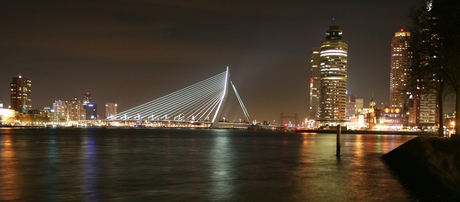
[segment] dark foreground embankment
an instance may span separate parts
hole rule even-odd
[[[417,137],[409,141],[397,148],[386,154],[382,157],[401,183],[405,186],[414,200],[419,201],[460,201],[460,141],[451,141],[450,139],[440,138]]]

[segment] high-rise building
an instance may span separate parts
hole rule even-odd
[[[422,12],[418,19],[419,20],[418,25],[414,30],[414,34],[412,35],[418,43],[415,47],[411,47],[414,51],[412,60],[414,68],[411,72],[411,80],[415,82],[415,86],[411,86],[415,89],[411,93],[413,107],[409,106],[408,120],[408,124],[412,124],[415,121],[414,125],[416,126],[434,129],[440,124],[439,118],[442,113],[439,107],[439,103],[442,102],[442,94],[437,90],[442,85],[440,76],[430,70],[443,67],[436,67],[440,64],[438,60],[442,59],[444,57],[439,57],[440,53],[439,47],[442,47],[438,33],[430,28],[438,23],[439,18],[430,13],[434,2],[429,0],[425,3],[427,3],[426,11]]]
[[[311,58],[311,75],[310,82],[309,107],[309,119],[317,120],[319,117],[318,110],[319,104],[319,100],[320,78],[320,48],[316,46],[313,50]]]
[[[87,103],[85,107],[84,107],[86,111],[86,120],[96,120],[98,118],[97,111],[97,104],[93,103],[89,102],[91,103]]]
[[[27,114],[29,110],[33,109],[32,108],[31,91],[32,93],[32,83],[30,79],[24,78],[20,75],[18,77],[14,77],[13,80],[10,85],[10,92],[11,108],[19,113]]]
[[[115,103],[106,103],[105,106],[105,118],[109,118],[116,115],[117,113],[117,104]]]
[[[403,111],[408,111],[408,106],[404,104],[407,103],[410,94],[407,89],[409,84],[409,80],[410,72],[412,68],[411,57],[409,51],[410,36],[410,32],[409,32],[402,29],[398,32],[396,32],[392,40],[391,47],[391,62],[390,85],[390,108],[399,109]]]
[[[86,117],[84,118],[87,120],[94,120],[98,118],[97,111],[97,104],[93,103],[92,101],[91,94],[90,92],[86,92],[84,95],[84,97],[82,103],[83,107],[85,110]]]
[[[347,99],[346,95],[347,91],[347,63],[348,43],[342,39],[342,35],[343,31],[337,26],[331,26],[329,30],[326,33],[326,40],[321,43],[320,52],[320,78],[321,82],[320,89],[319,121],[321,125],[327,125],[331,126],[340,124],[346,121],[346,105]]]
[[[86,110],[83,106],[82,102],[76,97],[75,97],[70,101],[66,101],[66,108],[67,114],[66,112],[67,117],[66,120],[69,121],[75,121],[86,120]]]
[[[55,102],[53,104],[53,109],[54,113],[53,116],[53,120],[57,121],[62,120],[67,120],[67,112],[66,107],[67,107],[65,102],[60,100],[55,100]]]

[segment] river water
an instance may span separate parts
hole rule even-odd
[[[411,201],[410,197],[381,160],[381,156],[414,137],[397,135],[342,135],[341,153],[340,158],[336,157],[336,134],[315,134],[284,132],[231,130],[191,129],[91,129],[0,129],[0,201],[391,201]]]

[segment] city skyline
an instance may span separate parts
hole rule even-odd
[[[0,35],[4,39],[0,43],[0,65],[2,69],[0,80],[0,99],[7,107],[9,98],[9,81],[20,74],[34,81],[32,103],[33,109],[41,109],[46,106],[51,106],[54,100],[65,100],[80,96],[85,92],[91,92],[94,102],[102,105],[108,102],[117,103],[121,111],[175,91],[222,71],[229,65],[232,74],[232,78],[251,116],[258,120],[278,119],[280,113],[298,113],[301,118],[307,117],[311,51],[324,37],[324,32],[330,25],[338,25],[345,30],[349,47],[348,92],[364,99],[366,106],[373,94],[378,106],[382,101],[388,104],[391,39],[395,31],[410,26],[407,17],[410,7],[415,7],[420,0],[403,2],[393,1],[379,3],[361,2],[293,2],[259,5],[257,1],[251,3],[240,1],[229,3],[202,1],[191,3],[178,3],[174,1],[134,1],[130,3],[116,2],[107,5],[102,2],[92,3],[72,2],[64,3],[57,1],[42,3],[31,1],[27,3],[7,2],[0,9],[0,23],[5,29]]]

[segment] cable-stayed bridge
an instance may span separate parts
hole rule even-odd
[[[148,125],[156,127],[169,127],[173,126],[184,127],[195,127],[195,126],[216,128],[223,127],[243,127],[251,124],[242,122],[236,123],[227,123],[224,117],[222,121],[222,111],[225,104],[230,86],[234,93],[247,121],[251,120],[248,112],[243,102],[230,78],[229,68],[227,67],[226,71],[191,85],[169,94],[121,112],[114,116],[108,117],[107,121],[113,123],[128,125]]]

